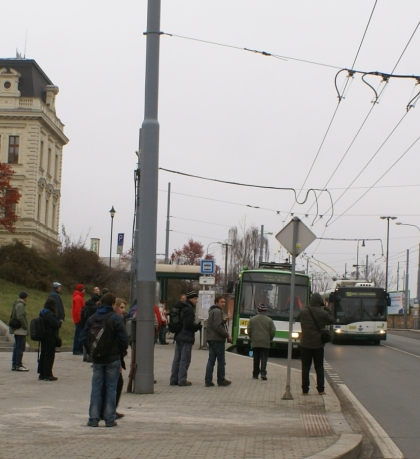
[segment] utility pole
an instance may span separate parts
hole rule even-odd
[[[140,149],[142,158],[140,172],[139,206],[137,210],[136,220],[138,231],[135,257],[137,264],[136,294],[137,302],[136,325],[136,351],[134,386],[134,392],[140,394],[152,394],[154,386],[154,310],[156,287],[156,244],[157,222],[158,192],[159,142],[158,103],[159,75],[160,19],[161,0],[148,0],[146,43],[146,62],[144,120],[142,124]]]
[[[227,286],[228,274],[227,270],[228,262],[228,248],[229,244],[227,243],[223,244],[225,247],[225,270],[224,287],[224,293],[227,293]]]
[[[168,189],[167,208],[166,231],[166,235],[165,254],[165,258],[164,263],[167,264],[169,263],[168,253],[169,251],[169,242],[170,222],[170,202],[171,188],[171,184],[169,181],[168,185]]]
[[[406,262],[406,271],[405,292],[405,304],[403,305],[404,309],[404,328],[407,329],[407,318],[409,303],[409,249],[407,249]]]

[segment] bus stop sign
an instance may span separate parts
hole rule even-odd
[[[296,256],[303,252],[315,239],[316,241],[316,235],[306,226],[302,222],[299,218],[295,217],[274,237],[285,247],[285,248],[290,254]],[[297,229],[296,242],[294,242],[294,236],[293,232],[295,221],[297,224]]]
[[[200,261],[200,270],[201,274],[214,274],[215,270],[215,264],[214,260],[207,260],[203,259],[201,260]]]

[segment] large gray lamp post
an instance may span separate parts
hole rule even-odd
[[[397,219],[397,217],[391,216],[381,216],[380,218],[384,220],[386,219],[387,221],[387,238],[386,257],[386,265],[385,284],[385,290],[387,293],[388,289],[388,265],[389,259],[388,261],[389,255],[389,221],[390,219],[393,220]]]
[[[110,244],[110,248],[109,263],[109,267],[111,267],[112,248],[113,227],[113,220],[116,212],[113,206],[112,207],[110,211],[109,210],[111,217],[111,227]]]

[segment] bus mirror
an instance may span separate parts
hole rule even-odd
[[[391,299],[389,293],[387,293],[387,306],[391,306]]]

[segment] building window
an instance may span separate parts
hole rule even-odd
[[[11,164],[18,164],[19,154],[19,136],[9,136],[9,142],[8,159],[8,163]]]
[[[48,152],[47,165],[47,173],[50,174],[51,172],[51,148],[48,148]]]
[[[58,181],[58,174],[59,158],[57,153],[55,156],[54,173],[54,179]]]
[[[38,223],[40,221],[41,213],[41,202],[42,204],[41,198],[41,194],[39,194],[38,197],[38,204],[37,215],[37,219]]]
[[[49,201],[50,200],[46,199],[45,216],[45,225],[48,226],[49,216]]]
[[[41,141],[40,146],[40,162],[39,164],[40,168],[43,168],[44,151],[44,141]]]

